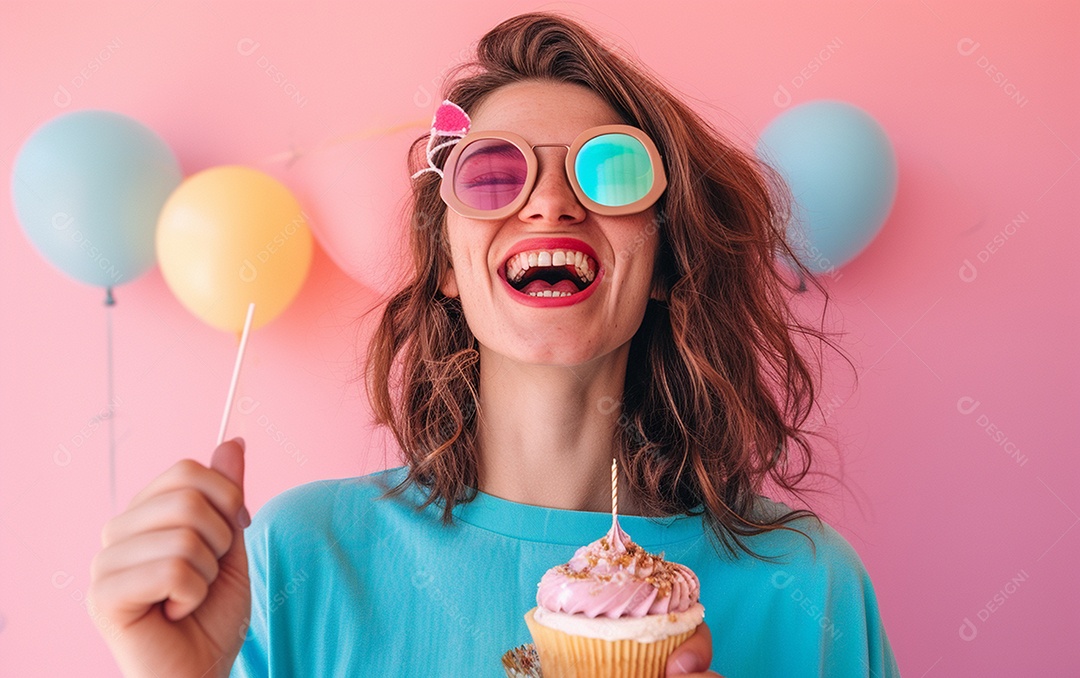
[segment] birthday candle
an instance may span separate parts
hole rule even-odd
[[[618,510],[618,484],[617,480],[618,476],[617,465],[617,460],[613,458],[611,469],[611,482],[612,504],[613,523],[616,519]]]

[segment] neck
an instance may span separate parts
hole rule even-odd
[[[480,405],[477,433],[480,490],[510,501],[553,508],[600,512],[611,510],[610,468],[615,452],[629,344],[601,359],[605,364],[587,364],[572,367],[520,364],[486,351],[481,345],[479,397]],[[632,515],[637,509],[625,483],[620,482],[620,513]]]

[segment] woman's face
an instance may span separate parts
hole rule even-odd
[[[446,225],[453,266],[440,288],[445,295],[460,297],[466,320],[483,351],[491,351],[521,363],[574,366],[617,353],[624,361],[629,341],[640,326],[650,294],[659,237],[653,208],[633,215],[603,216],[588,211],[578,200],[567,179],[565,167],[566,147],[536,147],[538,171],[533,191],[519,212],[498,220],[472,220],[447,209]],[[577,85],[545,81],[527,81],[504,86],[488,95],[472,116],[471,131],[496,130],[515,132],[531,144],[570,144],[579,133],[593,126],[623,122],[609,105],[591,90]],[[535,277],[551,255],[555,265],[564,260],[572,266],[580,261],[575,252],[584,250],[596,258],[569,271],[594,276],[587,288],[568,297],[541,300],[516,291],[504,276],[518,277],[529,254],[535,255],[537,263],[525,278],[525,292],[540,289],[573,290],[585,281],[537,282]],[[524,242],[539,238],[558,238],[576,241],[551,244]]]

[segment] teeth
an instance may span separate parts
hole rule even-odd
[[[539,251],[523,252],[510,258],[506,264],[507,279],[514,282],[522,279],[526,271],[535,266],[558,266],[573,265],[578,276],[582,281],[588,283],[595,279],[595,262],[587,255],[579,251],[567,250],[557,250],[553,251]]]
[[[573,294],[566,292],[550,290],[546,290],[541,292],[532,292],[526,293],[530,296],[539,297],[563,297],[570,296]]]

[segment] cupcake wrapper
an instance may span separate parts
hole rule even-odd
[[[502,658],[502,663],[508,678],[542,678],[538,656],[533,643],[513,648],[505,653]]]
[[[609,678],[614,675],[623,678],[664,678],[668,658],[678,646],[693,634],[692,630],[651,643],[628,640],[611,641],[572,635],[544,626],[533,618],[536,607],[525,614],[525,620],[532,636],[539,656],[544,678]]]

